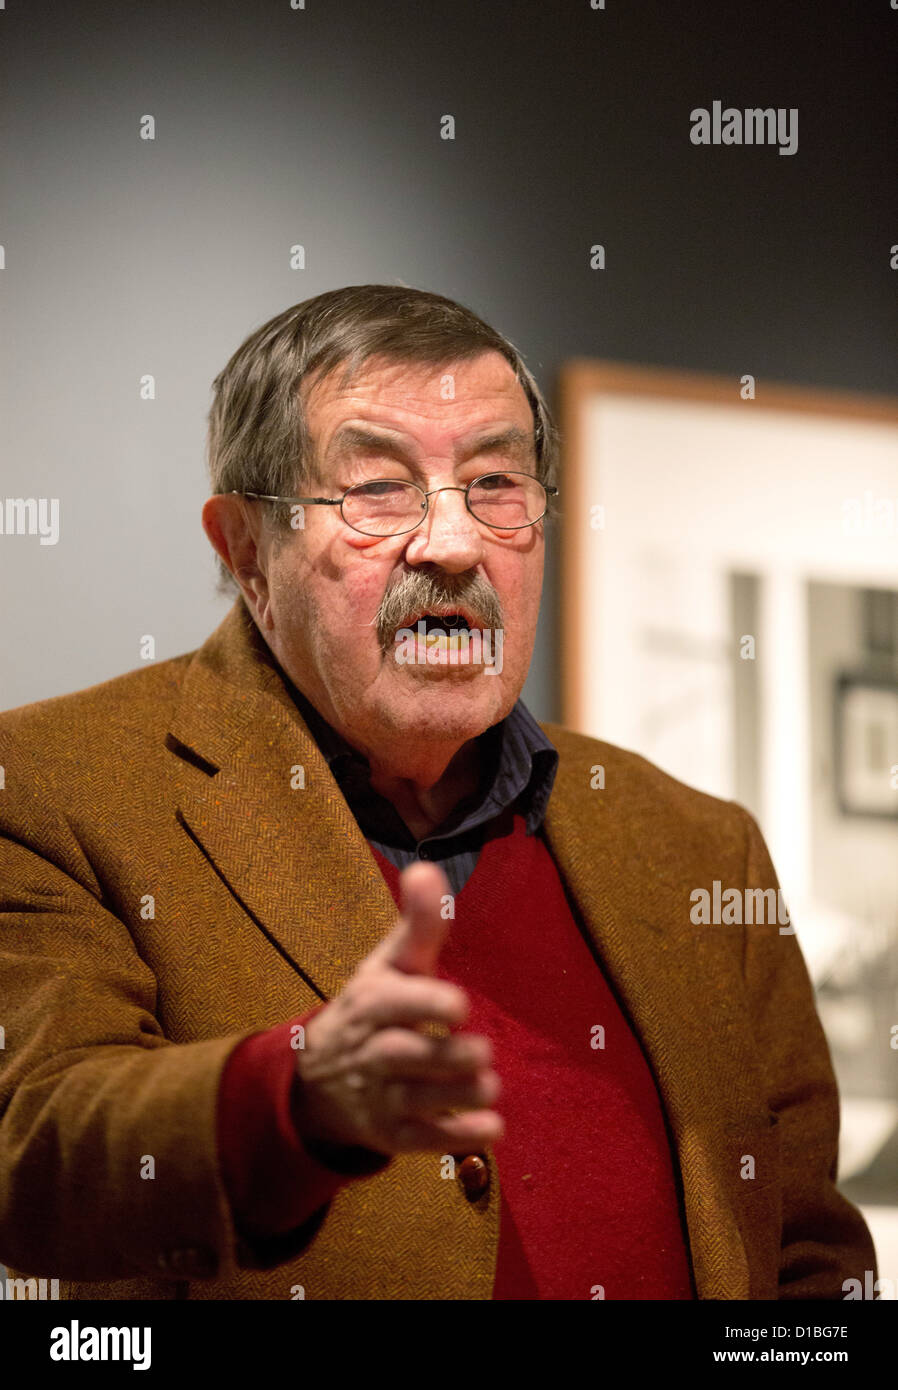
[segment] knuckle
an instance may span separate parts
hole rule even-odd
[[[346,1017],[348,1021],[355,1022],[368,1017],[376,1007],[380,997],[376,981],[370,979],[352,980],[345,988],[342,995]]]
[[[414,1062],[421,1054],[421,1049],[417,1044],[416,1035],[410,1031],[393,1027],[380,1030],[371,1046],[371,1058],[374,1068],[382,1073],[390,1070],[400,1062]]]
[[[350,1016],[357,1009],[360,998],[364,993],[364,984],[354,976],[340,993],[334,1002],[339,1004],[343,1012]]]

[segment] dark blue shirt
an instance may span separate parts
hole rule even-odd
[[[400,870],[417,859],[433,860],[445,871],[453,894],[459,893],[472,874],[483,845],[489,835],[509,830],[514,812],[524,816],[528,835],[540,830],[556,774],[559,754],[520,699],[507,717],[478,737],[481,775],[478,790],[458,804],[443,822],[418,842],[390,802],[371,787],[369,761],[330,726],[295,686],[292,692],[301,713],[367,841]]]

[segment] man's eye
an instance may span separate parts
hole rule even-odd
[[[382,480],[376,480],[371,482],[357,485],[353,490],[359,497],[378,498],[386,498],[398,496],[407,490],[406,485],[398,481]]]
[[[482,477],[478,480],[478,487],[486,491],[507,488],[514,486],[516,480],[507,474],[501,473],[493,473]]]

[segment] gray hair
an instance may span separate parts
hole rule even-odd
[[[432,366],[471,359],[492,350],[505,357],[528,398],[533,414],[537,475],[548,486],[555,482],[559,438],[542,393],[519,352],[507,339],[464,306],[442,296],[415,288],[372,284],[333,289],[297,304],[257,328],[240,346],[213,382],[214,397],[208,416],[207,464],[214,494],[249,491],[273,495],[300,495],[313,479],[315,466],[299,391],[302,382],[316,372],[322,376],[344,363],[344,387],[371,357]],[[289,537],[289,505],[271,505],[271,523]],[[236,591],[237,585],[219,556],[219,592]]]

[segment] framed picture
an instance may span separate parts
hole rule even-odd
[[[895,590],[898,582],[898,401],[774,384],[747,374],[726,377],[577,359],[565,365],[560,378],[560,420],[564,445],[561,480],[562,720],[567,726],[638,752],[690,785],[747,804],[761,822],[791,906],[811,895],[813,834],[810,787],[816,775],[809,708],[815,689],[809,670],[809,592],[813,585]],[[842,652],[826,683],[825,703],[831,703],[833,673],[864,666],[861,646]],[[849,803],[886,806],[886,792],[860,794],[859,772],[850,775]],[[866,715],[854,702],[850,715],[863,725]],[[831,734],[826,734],[826,760],[832,762]]]
[[[846,673],[838,677],[835,704],[835,757],[837,798],[842,815],[898,818],[898,679]]]

